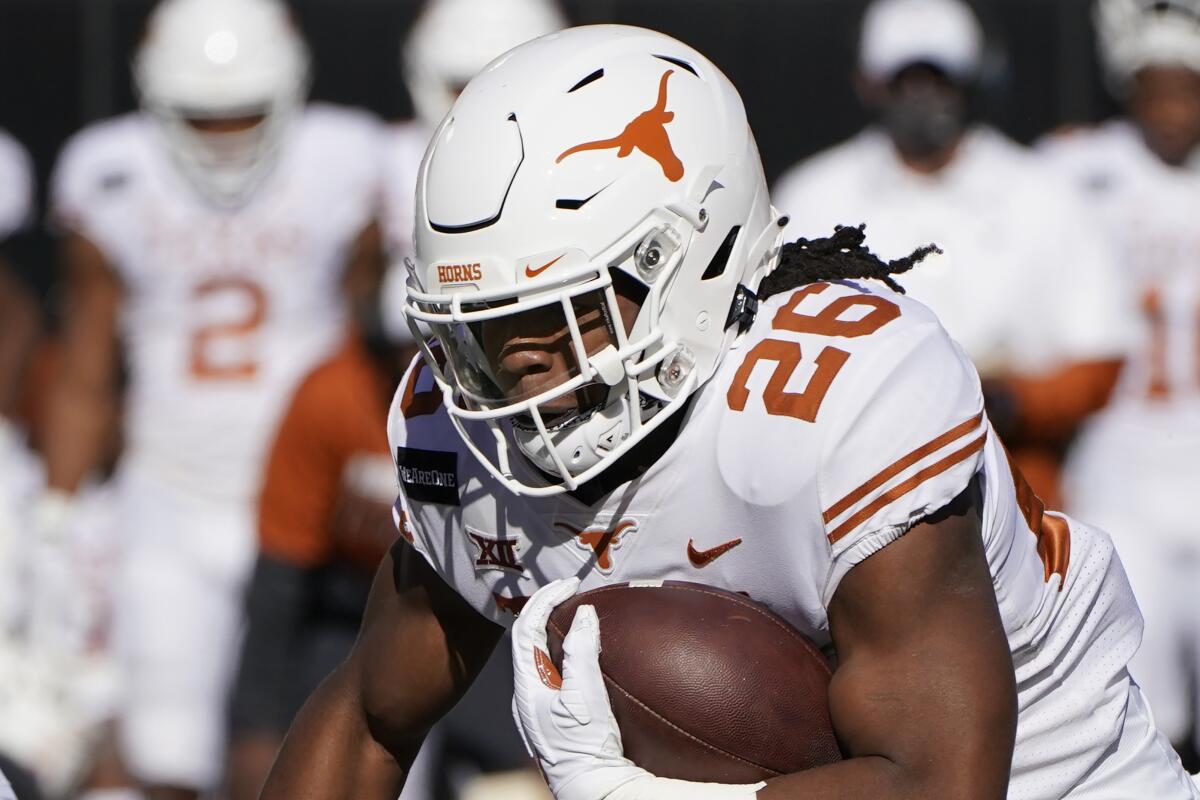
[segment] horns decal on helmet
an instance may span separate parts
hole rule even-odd
[[[665,177],[672,182],[678,182],[684,176],[684,166],[673,150],[665,125],[674,119],[674,112],[666,111],[668,80],[675,70],[667,70],[660,79],[658,98],[655,106],[634,118],[617,137],[580,144],[570,148],[558,156],[555,163],[561,163],[565,158],[580,152],[594,150],[617,149],[617,158],[626,158],[636,149],[640,150],[659,164]]]

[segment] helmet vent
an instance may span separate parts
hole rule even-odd
[[[455,234],[470,233],[493,225],[500,220],[513,184],[524,162],[525,152],[518,119],[514,113],[509,113],[506,118],[513,128],[466,124],[463,118],[455,117],[441,129],[431,151],[426,180],[426,192],[433,185],[438,185],[442,196],[469,196],[473,203],[467,206],[444,203],[442,208],[429,202],[426,214],[429,226],[438,233]],[[476,170],[461,169],[462,161],[473,159]],[[454,138],[446,134],[455,130],[460,134]]]
[[[686,70],[698,78],[699,76],[695,68],[687,62],[675,57],[659,54],[655,54],[654,57],[673,64],[681,68]]]
[[[563,210],[578,210],[597,196],[607,188],[607,186],[597,191],[587,198],[579,199],[561,198],[556,201],[556,208]]]
[[[586,76],[569,89],[567,93],[572,93],[582,88],[587,85],[596,81],[603,77],[605,73],[603,68],[600,68]]]
[[[730,256],[741,227],[735,225],[731,229],[723,242],[714,255],[702,276],[700,280],[707,281],[722,276],[726,270]]]

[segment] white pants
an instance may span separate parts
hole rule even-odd
[[[218,503],[193,497],[158,482],[130,466],[120,476],[121,505],[119,518],[126,542],[116,603],[118,647],[127,689],[120,721],[120,750],[128,768],[143,783],[208,790],[217,785],[223,774],[226,744],[226,707],[239,651],[243,614],[243,593],[256,550],[256,514],[252,503]]]

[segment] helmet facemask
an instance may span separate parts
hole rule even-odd
[[[656,313],[686,251],[683,227],[650,221],[611,246],[607,255],[552,273],[511,290],[433,295],[421,289],[418,267],[410,262],[408,317],[416,335],[418,323],[429,327],[441,352],[435,356],[424,343],[428,363],[434,364],[453,420],[485,420],[498,438],[509,434],[525,456],[543,472],[559,478],[571,490],[592,476],[606,456],[616,457],[654,416],[687,394],[686,348],[665,340]],[[512,465],[503,455],[495,466],[498,476],[511,476]],[[668,359],[675,365],[671,381],[661,382],[658,374]]]
[[[172,158],[182,173],[205,198],[219,206],[233,208],[243,205],[275,166],[287,127],[303,105],[300,97],[292,101],[278,100],[248,107],[219,111],[153,104],[148,107],[158,122]],[[212,130],[208,123],[238,122],[243,120],[251,124],[226,130]]]

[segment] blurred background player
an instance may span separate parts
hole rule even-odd
[[[774,188],[774,203],[791,217],[787,236],[822,237],[836,225],[866,224],[871,246],[884,258],[900,258],[925,243],[936,243],[945,251],[900,280],[913,296],[932,307],[984,376],[990,417],[1036,491],[1053,507],[1058,507],[1057,468],[1060,453],[1081,420],[1104,403],[1117,376],[1123,343],[1113,323],[1120,315],[1121,294],[1115,290],[1111,257],[1064,182],[1045,179],[1033,155],[994,129],[974,122],[974,103],[984,59],[985,36],[973,11],[959,0],[878,0],[867,9],[862,24],[855,88],[876,122],[853,138],[786,172]]]
[[[22,279],[10,253],[12,240],[30,227],[34,216],[34,179],[32,162],[24,147],[7,132],[0,130],[0,687],[0,718],[9,717],[18,703],[17,690],[24,664],[18,663],[27,651],[24,626],[27,602],[23,590],[28,551],[24,535],[24,511],[37,492],[41,477],[40,466],[28,446],[28,433],[20,414],[20,400],[28,369],[29,358],[41,328],[41,311],[31,290]],[[3,775],[7,772],[23,798],[36,796],[32,776],[9,758],[28,755],[15,746],[15,738],[0,734],[0,800],[14,798],[13,789]]]
[[[29,491],[36,484],[37,468],[26,447],[26,436],[17,419],[18,402],[29,355],[40,326],[40,312],[34,298],[11,263],[5,245],[12,236],[30,224],[33,212],[33,186],[32,163],[24,148],[6,132],[0,131],[0,635],[9,631],[17,598],[11,596],[15,582],[10,570],[14,566],[18,532],[17,512],[28,500]]]
[[[1197,738],[1195,691],[1200,675],[1200,530],[1188,500],[1200,482],[1200,241],[1200,5],[1193,1],[1101,0],[1095,6],[1099,50],[1113,91],[1128,115],[1094,128],[1054,137],[1043,144],[1047,157],[1081,187],[1119,254],[1122,271],[1132,280],[1133,296],[1141,301],[1140,330],[1130,341],[1129,360],[1110,407],[1088,424],[1072,453],[1064,476],[1068,509],[1111,531],[1146,620],[1143,644],[1130,669],[1149,697],[1160,728],[1178,745]]]
[[[375,567],[394,539],[395,474],[387,443],[385,421],[392,394],[417,349],[403,315],[404,258],[412,254],[413,200],[417,171],[429,138],[467,82],[492,59],[522,42],[566,27],[559,8],[547,0],[434,0],[424,6],[402,48],[402,66],[417,117],[392,128],[388,141],[384,223],[391,264],[378,319],[360,319],[361,340],[349,340],[338,353],[311,372],[295,394],[270,452],[259,511],[260,552],[248,592],[248,624],[232,702],[229,786],[231,799],[256,798],[283,737],[300,707],[319,682],[346,657],[355,638]],[[545,797],[545,791],[530,764],[511,719],[511,660],[503,654],[493,659],[470,694],[434,732],[422,755],[422,778],[405,786],[404,800],[464,798],[473,792],[490,799]],[[437,397],[412,387],[415,402],[440,403]]]
[[[33,184],[32,163],[24,148],[11,136],[0,129],[0,453],[7,452],[13,419],[26,359],[38,326],[38,308],[27,287],[22,284],[3,249],[3,243],[33,222]],[[6,463],[0,454],[0,464]]]
[[[105,724],[114,713],[118,680],[111,647],[112,594],[117,552],[113,527],[114,491],[103,479],[87,482],[72,501],[76,512],[50,536],[30,536],[37,523],[30,513],[45,485],[40,428],[47,389],[58,369],[59,347],[54,316],[43,312],[38,291],[45,285],[34,272],[45,266],[36,249],[37,227],[27,224],[15,232],[6,226],[3,250],[14,254],[0,268],[0,341],[1,359],[0,458],[0,755],[0,761],[19,798],[61,797],[76,786],[87,768]],[[5,196],[6,221],[15,221],[13,199],[25,196],[23,214],[32,217],[32,177],[28,160],[19,147],[5,139],[0,184],[10,191]],[[109,476],[121,442],[118,418],[108,417],[95,473],[98,478]]]
[[[73,496],[97,467],[120,361],[127,363],[126,442],[117,478],[117,526],[124,548],[116,610],[125,690],[119,729],[120,758],[149,798],[193,797],[219,783],[224,765],[227,693],[235,662],[244,588],[257,550],[256,505],[266,452],[291,393],[306,373],[340,346],[349,324],[348,306],[371,303],[383,264],[376,213],[382,135],[375,119],[361,112],[305,104],[309,75],[308,50],[281,0],[166,0],[154,10],[133,67],[142,111],[91,126],[70,140],[60,157],[53,181],[52,211],[65,236],[62,249],[67,297],[60,376],[50,398],[44,439],[49,490],[37,503],[38,530],[51,539],[72,515]]]

